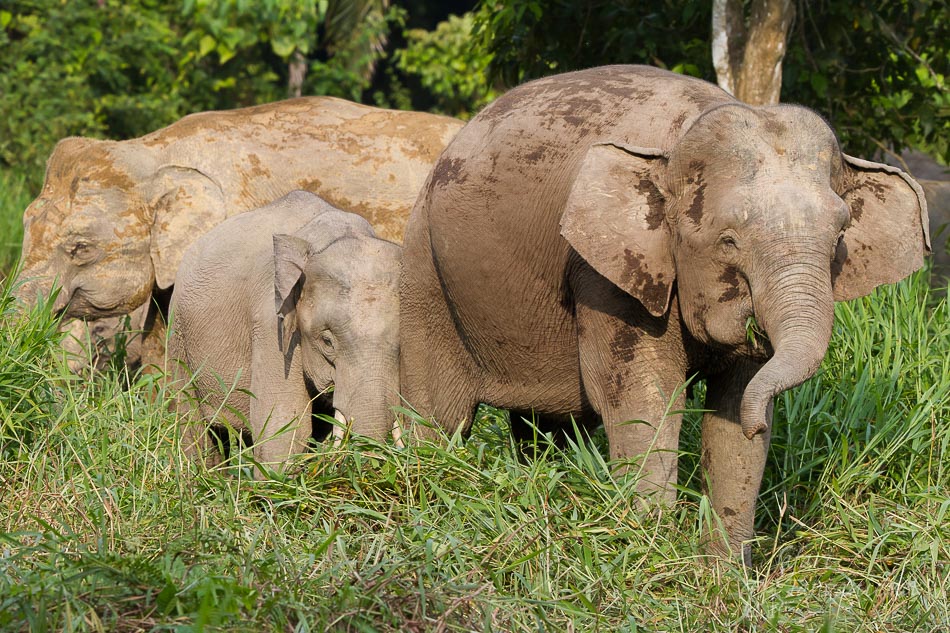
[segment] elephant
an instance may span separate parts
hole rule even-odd
[[[196,240],[184,254],[170,304],[170,354],[195,375],[188,377],[198,411],[205,422],[214,422],[221,411],[233,429],[250,432],[257,463],[281,466],[291,454],[303,452],[311,435],[311,402],[317,399],[315,411],[333,415],[341,425],[334,428],[337,437],[349,423],[353,432],[380,440],[392,433],[395,419],[392,408],[398,404],[398,285],[402,247],[377,237],[369,223],[358,215],[338,210],[310,192],[295,191],[257,210],[231,217]],[[198,445],[184,448],[204,450],[204,435],[185,434]],[[332,398],[324,395],[332,385]]]
[[[833,302],[858,298],[878,285],[898,281],[921,266],[929,245],[926,206],[919,184],[898,169],[844,155],[830,126],[816,113],[798,106],[749,107],[709,82],[647,66],[615,65],[550,76],[515,87],[482,110],[455,136],[436,163],[411,215],[404,244],[401,290],[400,382],[405,405],[449,432],[468,433],[478,402],[534,415],[554,427],[571,416],[583,424],[604,424],[611,458],[624,470],[638,474],[637,490],[647,506],[673,501],[685,384],[692,376],[707,381],[700,458],[705,489],[724,529],[708,529],[703,545],[710,554],[749,562],[755,505],[770,439],[773,396],[808,379],[822,362],[833,327]],[[432,435],[432,425],[404,421],[404,437]]]
[[[68,318],[106,318],[124,315],[153,300],[161,314],[165,311],[183,251],[198,237],[230,216],[262,206],[295,189],[312,191],[337,207],[360,214],[372,223],[381,237],[400,242],[408,215],[435,159],[462,124],[456,119],[431,114],[380,109],[329,97],[305,97],[235,110],[191,114],[167,127],[136,139],[121,141],[68,138],[59,142],[49,159],[42,192],[25,210],[19,297],[29,303],[40,293],[49,293],[55,280],[62,288],[53,306]],[[158,344],[141,343],[161,357],[164,347],[159,328]],[[164,314],[151,315],[141,321],[156,324]]]

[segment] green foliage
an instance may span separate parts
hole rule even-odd
[[[405,73],[418,76],[422,85],[436,98],[435,111],[452,116],[467,118],[495,98],[499,94],[488,81],[487,70],[492,56],[472,45],[473,14],[467,13],[460,17],[451,15],[432,32],[419,29],[406,31],[407,47],[395,52],[396,66]]]
[[[800,2],[783,67],[782,100],[812,107],[828,118],[851,154],[872,155],[884,148],[899,150],[912,145],[950,162],[950,100],[946,78],[950,75],[950,15],[944,2],[936,0],[864,0],[860,2]],[[545,75],[612,63],[646,63],[716,81],[710,55],[711,3],[641,2],[597,0],[581,3],[558,0],[482,0],[476,13],[477,46],[493,55],[489,70],[510,85]]]
[[[0,162],[25,170],[33,187],[42,180],[42,166],[56,141],[69,135],[121,138],[136,137],[170,123],[191,112],[245,106],[287,97],[288,63],[296,55],[309,70],[302,86],[303,94],[332,94],[358,100],[369,84],[374,65],[383,55],[382,45],[392,24],[398,24],[403,14],[399,9],[387,10],[385,0],[267,0],[259,3],[242,0],[192,0],[182,5],[144,0],[127,1],[113,0],[27,0],[0,12]]]
[[[150,3],[138,8],[123,2],[58,2],[54,0],[35,0],[17,3],[0,18],[0,161],[33,170],[32,180],[42,179],[42,165],[56,140],[69,135],[99,136],[109,131],[121,134],[141,130],[141,126],[174,119],[181,104],[176,82],[176,35],[165,16]]]
[[[870,155],[883,148],[918,147],[950,163],[950,90],[947,85],[950,74],[950,15],[945,2],[930,0],[903,0],[891,2],[864,0],[850,3],[801,3],[796,27],[790,35],[783,79],[782,100],[809,105],[827,116],[851,153]]]
[[[603,453],[603,434],[525,459],[512,444],[506,418],[485,408],[468,440],[455,437],[400,449],[352,437],[338,449],[323,444],[297,462],[288,475],[249,481],[246,470],[224,467],[209,471],[188,461],[177,444],[178,422],[160,380],[111,371],[90,382],[65,379],[44,330],[54,323],[45,307],[25,319],[0,318],[0,402],[15,413],[16,438],[0,463],[0,630],[70,630],[166,629],[191,630],[511,630],[656,630],[670,627],[703,631],[778,630],[930,631],[950,628],[950,520],[950,365],[950,317],[946,300],[932,296],[924,273],[837,308],[835,330],[825,363],[816,378],[777,399],[772,449],[761,497],[754,569],[704,565],[699,556],[700,523],[710,510],[698,490],[698,406],[687,411],[680,460],[684,488],[676,505],[661,512],[640,508],[633,478],[614,479]]]
[[[475,31],[481,48],[492,55],[489,67],[492,74],[510,87],[540,76],[606,64],[623,63],[650,64],[687,74],[705,77],[713,76],[709,36],[711,16],[709,3],[661,1],[645,4],[631,0],[595,0],[581,3],[564,0],[482,0],[475,14]]]
[[[382,55],[382,47],[392,23],[398,24],[402,14],[398,9],[387,10],[384,0],[347,1],[343,0],[268,0],[261,2],[248,2],[244,0],[192,0],[184,4],[182,12],[190,28],[182,43],[189,56],[199,60],[214,53],[220,67],[212,67],[209,78],[219,90],[245,89],[245,94],[225,95],[238,103],[276,100],[287,96],[287,72],[284,68],[296,53],[302,56],[308,71],[302,86],[302,94],[323,94],[359,100],[364,89],[368,88],[373,68]],[[248,91],[247,82],[259,83],[265,83]],[[282,62],[276,65],[267,57],[275,57]]]

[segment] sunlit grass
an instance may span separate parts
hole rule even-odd
[[[23,235],[22,218],[23,212],[33,198],[29,189],[27,178],[23,175],[16,172],[0,169],[0,283],[14,266],[19,256]]]

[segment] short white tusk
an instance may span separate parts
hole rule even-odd
[[[402,439],[402,428],[399,422],[398,418],[396,418],[393,423],[392,434],[393,439],[396,447],[402,449],[406,447]]]
[[[341,444],[344,436],[348,427],[348,422],[345,416],[340,411],[335,409],[334,412],[334,418],[339,424],[333,426],[332,436],[334,437],[333,446],[337,449]]]

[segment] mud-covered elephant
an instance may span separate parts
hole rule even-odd
[[[262,206],[295,189],[312,191],[339,208],[365,216],[382,238],[400,242],[411,206],[439,152],[463,124],[455,119],[423,113],[384,110],[327,97],[306,97],[236,110],[194,114],[144,137],[123,141],[102,141],[85,138],[66,138],[58,144],[49,159],[43,191],[25,210],[20,296],[29,301],[39,292],[47,293],[55,279],[63,287],[54,305],[68,317],[113,317],[130,313],[153,297],[166,304],[182,254],[195,239],[230,216]]]
[[[393,407],[398,404],[398,287],[401,247],[377,237],[368,222],[360,216],[335,209],[315,195],[298,190],[262,208],[230,218],[198,239],[184,254],[171,301],[170,352],[194,374],[191,389],[203,420],[229,423],[233,428],[250,432],[257,461],[279,467],[291,454],[303,452],[311,435],[311,410],[332,415],[343,425],[351,424],[353,432],[382,440],[393,432]],[[313,408],[310,402],[322,395]]]
[[[861,297],[879,284],[895,282],[920,267],[928,247],[926,207],[920,187],[900,170],[846,156],[825,120],[807,109],[792,106],[748,107],[707,82],[644,66],[610,66],[548,77],[515,88],[485,108],[460,131],[439,158],[411,216],[405,242],[401,288],[401,389],[408,404],[449,430],[467,429],[479,401],[554,420],[568,416],[604,424],[612,458],[638,462],[639,489],[666,502],[674,497],[684,382],[695,375],[708,381],[700,460],[711,501],[727,531],[730,550],[748,560],[755,505],[769,442],[773,396],[808,379],[821,363],[832,331],[834,301]],[[714,539],[710,549],[723,552],[724,544]]]

